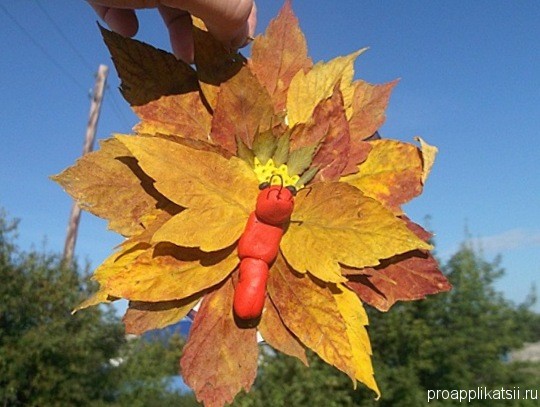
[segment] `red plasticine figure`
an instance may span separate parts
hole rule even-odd
[[[258,196],[255,211],[251,213],[244,231],[239,241],[238,248],[238,254],[241,261],[239,269],[239,280],[235,290],[233,306],[236,315],[242,319],[254,319],[260,317],[263,309],[266,293],[266,285],[270,266],[278,254],[279,246],[286,224],[289,220],[294,207],[294,195],[296,191],[295,187],[269,186],[263,184],[262,189]]]

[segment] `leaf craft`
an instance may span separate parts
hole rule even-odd
[[[354,79],[354,61],[364,50],[314,64],[308,55],[306,41],[288,0],[278,15],[253,43],[251,59],[224,48],[199,23],[195,29],[195,67],[177,61],[171,54],[101,29],[120,77],[122,93],[140,119],[132,135],[116,135],[102,142],[100,150],[80,158],[73,166],[53,177],[82,208],[108,221],[109,227],[127,238],[94,272],[100,289],[75,310],[123,298],[130,302],[123,320],[128,333],[139,334],[177,323],[199,304],[181,361],[181,373],[199,401],[210,407],[231,403],[239,391],[248,391],[256,378],[258,356],[257,333],[275,350],[297,358],[307,365],[306,349],[312,349],[321,359],[372,390],[375,397],[380,395],[372,364],[365,303],[385,312],[397,301],[416,300],[451,288],[432,255],[427,232],[404,216],[401,206],[421,193],[438,150],[419,138],[420,146],[379,137],[390,95],[397,81],[379,85]]]

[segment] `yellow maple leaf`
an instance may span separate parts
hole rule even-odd
[[[340,264],[359,268],[379,264],[381,259],[416,249],[430,250],[431,246],[414,235],[406,226],[404,222],[397,218],[377,201],[366,196],[358,189],[344,183],[316,183],[309,189],[301,190],[296,198],[295,209],[288,229],[282,241],[282,250],[287,260],[295,270],[302,273],[309,272],[321,280],[331,282],[342,282],[347,279],[341,275]]]

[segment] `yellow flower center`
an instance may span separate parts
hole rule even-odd
[[[270,159],[263,165],[256,156],[254,159],[254,171],[260,183],[269,183],[272,185],[277,185],[301,187],[296,184],[300,178],[298,175],[289,176],[287,164],[283,164],[277,167],[272,159]]]

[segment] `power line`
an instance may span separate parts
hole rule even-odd
[[[24,26],[20,24],[18,20],[14,17],[2,3],[0,3],[0,8],[4,13],[19,29],[43,54],[52,64],[75,84],[80,88],[86,93],[88,92],[88,88],[85,86],[59,63],[47,50],[45,47],[35,40],[33,36],[26,30]]]
[[[60,36],[68,45],[74,53],[79,59],[85,67],[92,71],[94,70],[92,64],[81,54],[77,48],[71,41],[68,36],[64,34],[64,33],[48,12],[39,0],[34,1],[41,10],[49,22],[54,28],[55,30]]]
[[[48,21],[53,27],[58,34],[64,41],[78,58],[85,67],[91,71],[94,69],[91,64],[78,49],[64,32],[46,9],[39,0],[35,0],[35,2],[45,16]],[[130,127],[129,122],[117,103],[116,96],[110,89],[108,85],[105,90],[110,96],[111,102],[115,116],[127,127]]]

